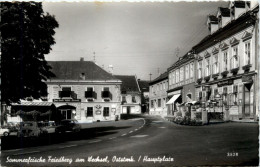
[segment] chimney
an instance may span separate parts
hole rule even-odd
[[[113,65],[109,65],[108,68],[109,73],[113,74]]]
[[[81,62],[84,61],[84,57],[80,57],[80,60]]]
[[[218,20],[216,16],[212,15],[208,15],[208,18],[207,23],[210,34],[212,34],[218,30]]]
[[[85,80],[85,73],[81,73],[80,75],[80,79]]]

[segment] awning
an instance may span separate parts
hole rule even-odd
[[[200,104],[200,102],[198,101],[190,101],[192,102],[187,102],[187,104],[193,104],[191,105]]]
[[[173,96],[166,104],[167,106],[167,104],[171,104],[175,102],[176,100],[181,94],[177,94]]]

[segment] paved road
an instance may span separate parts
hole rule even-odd
[[[30,148],[22,150],[10,150],[2,151],[1,162],[3,166],[11,166],[18,165],[18,163],[7,163],[7,157],[9,157],[9,161],[13,160],[33,158],[47,161],[41,163],[31,162],[28,166],[67,166],[69,165],[76,166],[157,166],[210,165],[258,165],[258,125],[251,123],[232,123],[218,124],[206,126],[182,126],[167,122],[159,118],[145,117],[145,125],[143,125],[143,120],[135,120],[123,122],[129,124],[124,128],[117,127],[109,129],[104,129],[103,135],[97,136],[93,139],[78,138],[62,143],[47,146]],[[75,162],[78,157],[80,162]],[[21,165],[28,165],[26,162]],[[125,126],[121,122],[121,127]]]

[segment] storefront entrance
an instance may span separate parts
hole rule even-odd
[[[64,105],[62,106],[61,106],[57,108],[58,110],[59,112],[60,110],[61,115],[61,119],[73,119],[73,110],[75,113],[76,107],[68,105]]]
[[[252,83],[248,83],[250,84],[245,84],[244,87],[244,107],[243,114],[245,118],[247,118],[251,116],[253,111],[251,108],[252,108],[252,103],[250,97],[251,99],[251,94],[254,93],[250,91],[252,86]]]

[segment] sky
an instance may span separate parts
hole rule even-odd
[[[229,2],[218,1],[216,2],[101,2],[43,2],[43,7],[44,11],[54,15],[59,24],[59,28],[55,29],[56,33],[54,37],[56,42],[52,47],[52,51],[45,57],[47,61],[79,61],[81,56],[86,61],[94,61],[94,55],[97,64],[107,70],[109,65],[113,65],[113,74],[120,75],[136,75],[138,79],[146,80],[150,80],[150,74],[152,80],[158,77],[161,73],[166,72],[169,67],[180,57],[187,53],[191,48],[209,34],[206,23],[208,14],[217,14],[218,7],[227,7]]]

